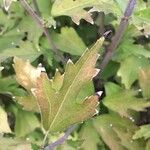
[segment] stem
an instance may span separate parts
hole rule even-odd
[[[58,50],[56,46],[53,42],[48,30],[45,26],[44,28],[44,22],[41,17],[37,15],[38,11],[36,14],[30,5],[28,4],[26,0],[20,0],[20,1],[22,5],[25,9],[32,17],[39,25],[43,30],[44,33],[47,38],[47,39],[49,43],[51,47],[52,45],[52,50],[56,56],[58,56],[61,62],[62,61],[64,63],[66,62],[63,57],[63,56]],[[34,6],[37,7],[38,9],[38,6]],[[35,0],[34,2],[36,2]]]
[[[116,32],[115,36],[113,38],[111,43],[106,50],[106,52],[104,56],[104,58],[100,66],[101,71],[100,74],[101,74],[104,69],[107,65],[111,59],[113,55],[121,40],[126,29],[128,25],[129,19],[133,12],[137,0],[129,0],[129,2],[126,9],[124,13],[124,15],[120,22],[118,29]]]
[[[50,143],[46,148],[45,146],[44,150],[54,150],[54,148],[62,144],[67,140],[69,136],[74,130],[76,126],[77,125],[73,125],[69,128],[68,129],[65,133],[64,136],[63,136],[56,141],[52,143]]]

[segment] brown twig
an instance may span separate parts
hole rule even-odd
[[[52,50],[56,56],[58,56],[61,62],[62,61],[64,64],[66,61],[64,59],[63,55],[60,53],[56,46],[53,42],[48,30],[44,25],[44,22],[40,16],[39,17],[37,13],[35,13],[35,12],[32,8],[27,2],[26,0],[20,0],[20,1],[22,5],[25,9],[32,17],[39,25],[43,30],[44,33],[47,38],[47,39],[49,43],[51,47],[52,45]]]
[[[126,29],[128,25],[129,19],[133,12],[137,0],[129,0],[129,2],[126,9],[124,13],[124,15],[120,22],[118,29],[116,32],[115,36],[113,38],[111,43],[106,50],[106,52],[103,59],[101,64],[100,66],[101,72],[100,70],[100,75],[111,59],[115,51],[121,40]]]

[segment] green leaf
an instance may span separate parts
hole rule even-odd
[[[80,55],[78,56],[82,55],[86,48],[86,47],[83,41],[82,40],[73,28],[63,27],[62,29],[61,27],[61,32],[60,34],[56,33],[53,33],[51,34],[54,42],[56,44],[57,48],[64,52],[71,53],[69,54],[76,55]],[[41,42],[42,47],[48,49],[49,49],[49,46],[50,48],[48,41],[47,43],[47,39],[43,38]]]
[[[120,137],[119,137],[114,129],[120,129],[124,130],[124,133],[128,133],[132,135],[137,128],[131,121],[125,118],[123,118],[115,114],[105,114],[107,115],[102,115],[98,117],[95,118],[93,122],[94,122],[94,125],[97,131],[100,135],[103,140],[111,150],[126,150],[125,146],[123,145],[122,145]],[[132,137],[128,139],[128,140],[132,140]],[[141,146],[138,143],[136,144],[139,146]],[[121,138],[123,138],[122,136]],[[133,144],[132,142],[131,144]]]
[[[91,17],[91,12],[98,11],[98,12],[102,11],[106,13],[106,14],[110,13],[114,13],[118,16],[122,16],[124,10],[126,5],[127,5],[127,1],[121,2],[117,0],[116,1],[110,0],[100,0],[102,1],[96,0],[79,0],[81,1],[73,0],[55,0],[54,4],[53,4],[51,13],[54,17],[63,15],[68,16],[70,16],[74,22],[78,25],[79,25],[80,19],[83,19],[93,24],[93,20]],[[88,11],[86,11],[85,8],[90,8],[88,7],[93,8]]]
[[[0,35],[0,52],[4,50],[5,49],[14,48],[19,45],[22,40],[22,39],[24,35],[22,32],[21,32],[16,28],[15,28],[11,30],[2,35]]]
[[[117,75],[121,77],[123,85],[124,84],[126,88],[126,89],[130,89],[131,85],[138,79],[138,74],[139,70],[143,68],[148,66],[149,64],[148,58],[147,60],[146,58],[141,56],[142,57],[140,57],[131,56],[121,62],[121,65],[119,70],[118,71]]]
[[[88,120],[90,121],[84,122],[86,123],[82,126],[80,131],[79,134],[80,139],[84,140],[83,141],[83,144],[81,145],[81,149],[86,150],[96,150],[98,149],[98,145],[102,145],[103,144],[101,140],[100,141],[100,137],[97,132],[93,125],[93,121],[92,120]]]
[[[150,52],[143,46],[139,44],[134,44],[135,42],[134,37],[140,36],[142,35],[140,31],[138,31],[136,27],[133,25],[129,25],[122,39],[122,41],[119,45],[116,51],[114,57],[113,55],[113,60],[119,62],[121,62],[129,57],[134,55],[135,56],[139,57],[143,56],[147,58],[150,58]]]
[[[56,80],[49,80],[46,74],[42,72],[40,77],[35,76],[36,73],[32,72],[35,80],[37,83],[36,86],[30,86],[32,92],[36,98],[40,109],[42,119],[42,123],[45,130],[53,132],[60,131],[65,129],[72,124],[83,121],[93,116],[96,112],[96,108],[98,104],[98,97],[93,95],[94,96],[85,95],[87,94],[82,95],[82,99],[78,99],[77,101],[77,97],[80,92],[85,85],[87,85],[98,72],[98,70],[94,68],[96,61],[98,58],[98,52],[103,42],[104,38],[98,40],[96,44],[89,50],[86,50],[86,51],[83,55],[74,65],[70,59],[67,64],[64,75],[63,83],[62,85],[58,84],[55,86],[57,82],[54,81]],[[32,80],[26,80],[28,84],[22,84],[21,79],[19,81],[22,85],[24,87],[29,89],[27,85],[33,85],[33,84]],[[24,71],[26,71],[27,70],[20,71],[23,69],[20,67],[19,71],[19,75],[16,71],[17,78],[25,75]],[[30,66],[27,66],[28,70],[30,70]],[[27,63],[28,62],[23,63],[26,65]],[[29,74],[28,77],[31,79]],[[17,67],[16,65],[15,63],[15,67]],[[16,60],[15,61],[17,64]],[[59,91],[57,90],[60,89]]]
[[[18,139],[6,138],[2,138],[1,136],[0,141],[0,149],[3,150],[32,150],[31,145],[29,142]]]
[[[144,138],[145,140],[149,138],[150,138],[150,125],[144,125],[139,127],[141,128],[137,131],[136,132],[133,136],[133,140],[134,139]]]
[[[145,98],[150,98],[150,88],[149,90],[150,84],[150,79],[149,81],[150,73],[150,68],[148,67],[149,68],[141,69],[139,72],[139,80],[140,86],[142,90],[142,93]]]
[[[120,138],[121,142],[121,144],[125,147],[127,148],[125,149],[132,150],[134,149],[139,150],[145,150],[144,146],[145,148],[145,143],[143,141],[137,140],[132,140],[133,131],[127,132],[123,130],[120,128],[118,128],[114,127],[114,131],[116,132],[118,137]]]
[[[13,95],[18,96],[19,96],[25,93],[23,89],[17,87],[19,86],[13,77],[4,77],[6,78],[2,77],[4,78],[0,78],[0,86],[1,84],[0,89],[0,93]]]
[[[112,82],[107,82],[105,85],[105,89],[107,97],[108,96],[115,95],[117,93],[121,92],[123,89],[118,85]]]
[[[147,8],[139,10],[137,10],[134,14],[133,18],[133,22],[137,27],[138,28],[141,30],[142,29],[144,29],[149,26],[150,28],[150,19],[149,21],[150,15],[150,7],[147,7]]]
[[[28,41],[24,42],[21,42],[19,46],[19,48],[9,48],[1,51],[0,56],[0,62],[1,62],[10,57],[17,56],[15,57],[20,57],[25,59],[29,59],[29,60],[33,61],[38,57],[39,57],[40,54],[41,56],[41,51],[39,51],[34,47],[33,43],[32,43]]]
[[[82,19],[82,18],[89,22],[93,24],[93,21],[91,17],[91,14],[87,12],[87,11],[83,8],[90,7],[94,4],[95,0],[79,0],[81,1],[74,0],[76,1],[72,0],[55,0],[54,4],[53,4],[51,13],[54,17],[63,15],[68,16],[70,16],[75,23],[79,25],[80,19]]]
[[[11,130],[8,123],[7,114],[1,106],[0,107],[0,133],[11,133]]]
[[[126,90],[123,90],[119,91],[113,94],[106,96],[103,102],[105,106],[114,111],[119,113],[121,116],[125,116],[132,119],[130,116],[130,111],[128,110],[141,111],[145,111],[145,108],[150,106],[150,102],[147,101],[141,98],[138,98],[134,96],[135,94],[135,92]]]
[[[15,133],[17,137],[22,137],[28,134],[34,130],[35,128],[39,127],[39,122],[36,116],[34,116],[36,115],[30,112],[24,111],[20,109],[18,109],[18,111],[15,115],[16,119],[15,128]]]

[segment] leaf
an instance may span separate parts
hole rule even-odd
[[[97,131],[100,135],[103,140],[111,150],[126,150],[126,148],[122,145],[120,137],[119,138],[114,129],[114,128],[118,128],[124,130],[125,134],[126,132],[131,134],[133,134],[131,133],[138,129],[137,128],[131,121],[125,118],[123,118],[115,114],[104,114],[106,115],[102,115],[95,118],[93,122],[94,122],[94,127],[95,127]]]
[[[114,127],[114,131],[116,132],[118,136],[121,140],[121,144],[125,147],[127,148],[125,149],[132,150],[134,149],[139,150],[145,150],[144,145],[146,144],[142,141],[136,140],[132,140],[132,136],[133,132],[131,131],[132,132],[127,132],[123,130],[120,128],[118,128]]]
[[[63,16],[61,15],[69,16],[72,18],[73,22],[75,22],[78,26],[81,19],[83,19],[92,24],[93,24],[93,20],[91,16],[91,12],[92,12],[96,11],[101,12],[101,11],[107,14],[109,13],[113,13],[118,16],[116,17],[120,17],[124,14],[123,13],[128,1],[127,0],[122,2],[117,0],[116,1],[112,0],[76,0],[55,0],[54,4],[53,4],[51,12],[52,16],[56,17],[57,16]],[[92,8],[88,11],[86,11],[85,8]]]
[[[123,116],[130,118],[134,121],[130,116],[129,110],[140,111],[145,111],[145,108],[150,106],[150,102],[147,101],[141,98],[138,98],[134,96],[135,94],[135,92],[126,90],[123,90],[119,91],[113,94],[106,96],[103,102],[105,106],[114,111],[119,113],[122,117]]]
[[[3,150],[33,150],[31,148],[31,144],[29,142],[18,139],[6,138],[2,138],[1,136],[0,141],[0,149]]]
[[[149,138],[150,138],[150,125],[149,124],[147,125],[140,126],[140,129],[138,131],[137,130],[133,136],[133,140],[134,139],[144,138],[145,140]]]
[[[52,16],[54,16],[54,17],[63,15],[70,16],[74,22],[78,25],[79,25],[80,19],[84,19],[92,24],[93,24],[93,19],[91,18],[91,14],[87,12],[84,8],[89,7],[90,7],[94,4],[95,0],[79,0],[81,1],[73,0],[55,0],[54,4],[53,4],[51,12]]]
[[[120,93],[123,89],[118,85],[112,82],[107,82],[105,85],[106,96],[109,96],[117,94],[115,93]]]
[[[147,58],[150,58],[150,52],[143,46],[139,44],[135,44],[136,41],[135,41],[134,37],[137,37],[142,35],[140,31],[138,31],[136,27],[133,25],[129,25],[123,37],[122,41],[119,45],[114,56],[113,55],[113,60],[119,62],[121,62],[129,57],[134,55],[135,56],[139,57],[139,59],[142,55],[143,56]]]
[[[4,50],[5,49],[14,48],[19,45],[22,40],[22,39],[24,35],[24,34],[20,32],[17,28],[15,28],[11,30],[2,35],[0,35],[0,52]]]
[[[20,57],[26,59],[32,60],[32,61],[34,60],[41,55],[41,52],[36,49],[33,45],[34,44],[28,41],[25,42],[22,42],[20,43],[19,48],[10,48],[2,50],[1,49],[0,58],[0,62],[1,62],[10,57],[17,56],[15,57]]]
[[[150,83],[149,77],[150,75],[150,68],[148,67],[149,68],[141,69],[140,68],[139,75],[139,83],[142,90],[142,93],[145,98],[150,98],[150,89],[149,91]]]
[[[95,64],[98,57],[98,56],[97,52],[100,47],[102,43],[103,39],[101,39],[101,40],[97,42],[91,50],[87,50],[84,54],[79,60],[76,64],[74,64],[70,61],[68,61],[65,72],[63,84],[59,92],[57,94],[52,88],[52,86],[49,80],[46,75],[47,74],[42,74],[37,83],[37,88],[34,93],[36,95],[41,112],[42,118],[42,123],[45,129],[48,130],[53,131],[57,131],[66,129],[69,125],[82,121],[92,116],[96,113],[95,108],[97,104],[97,96],[91,96],[87,98],[86,97],[86,96],[77,103],[75,100],[78,94],[86,82],[90,81],[97,73],[97,70],[93,68]],[[72,100],[70,104],[70,102],[71,98]],[[46,119],[49,118],[49,120]]]
[[[22,137],[28,134],[34,130],[35,128],[39,127],[39,122],[36,116],[34,116],[36,115],[30,112],[24,111],[20,109],[19,109],[17,113],[15,115],[16,119],[15,128],[15,133],[17,137]]]
[[[1,106],[0,107],[0,133],[11,133],[11,130],[8,123],[7,114]]]
[[[61,28],[61,32],[60,34],[56,33],[53,33],[51,34],[54,42],[57,46],[57,48],[64,52],[71,53],[69,54],[76,55],[80,55],[78,56],[82,55],[86,48],[85,44],[84,43],[77,33],[74,29],[75,28],[68,27],[70,28],[66,27],[62,27],[64,28]],[[49,49],[49,45],[46,38],[43,38],[41,42],[42,47],[48,49]]]
[[[121,62],[121,65],[119,70],[118,71],[117,75],[121,77],[123,85],[124,84],[126,88],[126,89],[130,89],[131,86],[134,82],[135,81],[138,79],[138,74],[139,70],[143,68],[148,66],[149,64],[148,58],[147,60],[146,58],[141,56],[142,57],[129,56],[131,57],[129,57]]]
[[[82,99],[78,100],[79,101],[76,100],[78,95],[84,86],[87,85],[98,72],[98,70],[94,68],[96,61],[98,58],[98,53],[99,49],[101,46],[104,39],[105,38],[101,38],[91,49],[86,51],[80,59],[74,65],[71,60],[69,60],[66,66],[65,72],[64,75],[63,83],[62,85],[58,84],[55,88],[54,83],[56,86],[56,84],[55,80],[49,80],[46,74],[42,72],[40,76],[40,77],[37,78],[37,84],[33,90],[32,91],[37,100],[40,110],[42,119],[42,123],[45,130],[48,131],[55,132],[60,131],[65,129],[72,124],[83,121],[93,116],[96,112],[96,107],[98,104],[98,97],[96,96],[82,95]],[[21,72],[22,68],[20,68],[19,72],[24,74],[26,73]],[[17,74],[16,73],[18,79],[18,74],[17,72]],[[31,84],[33,85],[32,82],[31,80]],[[22,76],[22,74],[19,75],[20,76]],[[58,91],[56,90],[61,89]],[[56,78],[55,76],[54,79]],[[30,81],[29,84],[30,86]]]
[[[98,149],[98,145],[102,145],[103,144],[102,141],[101,141],[99,136],[93,125],[93,121],[92,120],[88,120],[90,121],[84,122],[86,123],[82,126],[80,131],[79,134],[80,139],[83,139],[83,144],[81,145],[81,149],[86,150],[96,150]]]
[[[126,0],[122,1],[116,0],[97,0],[94,6],[89,12],[93,12],[97,11],[100,12],[104,12],[106,14],[112,13],[114,14],[119,18],[122,16],[128,1]]]
[[[137,27],[137,28],[141,30],[147,28],[145,27],[150,26],[150,22],[149,17],[150,19],[150,12],[149,14],[150,10],[150,7],[145,8],[147,7],[145,6],[146,7],[140,10],[139,8],[136,12],[135,11],[133,18],[133,22]]]
[[[0,78],[0,86],[1,84],[0,89],[0,93],[13,95],[18,96],[19,96],[25,93],[23,89],[17,87],[19,86],[13,77],[9,76],[11,77]]]

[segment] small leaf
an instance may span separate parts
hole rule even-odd
[[[8,123],[7,114],[1,106],[0,107],[0,133],[11,133],[11,130]]]
[[[150,79],[149,81],[150,73],[150,68],[148,67],[149,68],[141,69],[140,68],[139,75],[139,80],[140,86],[142,90],[143,96],[146,98],[150,98],[150,88],[149,90],[150,84]]]
[[[57,46],[57,48],[64,52],[71,53],[69,54],[76,55],[80,55],[78,56],[82,55],[86,48],[85,44],[84,43],[77,33],[74,29],[75,28],[68,27],[70,28],[66,27],[62,27],[64,28],[61,28],[61,32],[60,34],[52,32],[51,34],[54,42]],[[44,48],[49,49],[49,44],[46,38],[42,38],[41,42],[41,46]]]
[[[137,131],[136,132],[133,136],[133,140],[134,139],[144,138],[145,140],[149,138],[150,138],[150,125],[144,125],[139,127],[141,128]]]

